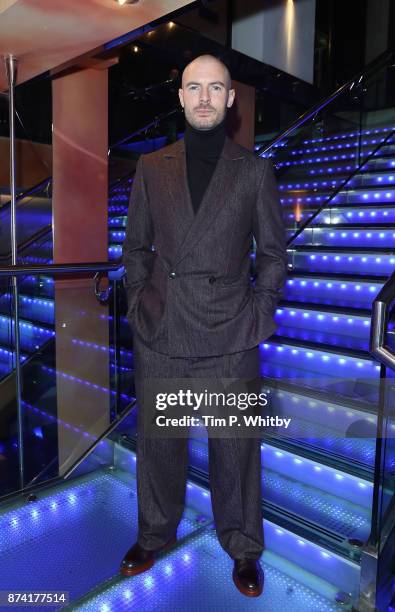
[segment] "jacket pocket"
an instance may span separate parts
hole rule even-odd
[[[238,275],[231,276],[224,278],[220,281],[220,286],[246,286],[250,283],[250,279],[248,275],[242,275],[238,274]]]

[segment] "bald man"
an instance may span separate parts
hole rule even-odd
[[[285,236],[278,191],[271,163],[233,142],[225,135],[225,116],[236,98],[228,68],[214,56],[204,55],[192,61],[183,72],[179,99],[185,113],[185,137],[162,149],[139,157],[131,194],[123,256],[127,280],[128,320],[133,332],[136,395],[138,403],[137,448],[138,541],[129,549],[121,563],[121,573],[126,576],[138,574],[151,568],[157,556],[176,542],[176,531],[184,509],[188,463],[188,435],[153,438],[149,430],[152,403],[148,399],[158,379],[215,379],[260,380],[259,345],[275,331],[274,314],[286,277]],[[261,461],[259,432],[248,438],[232,433],[223,437],[214,437],[208,434],[210,492],[216,530],[220,544],[234,561],[233,580],[239,591],[249,597],[262,594],[264,576],[259,560],[264,549],[261,484]],[[250,283],[250,255],[253,236],[256,243],[256,285]]]

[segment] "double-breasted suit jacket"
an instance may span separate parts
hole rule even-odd
[[[274,312],[285,282],[286,274],[286,251],[284,227],[278,189],[270,160],[259,157],[245,148],[233,142],[226,136],[223,149],[198,211],[194,213],[188,185],[184,139],[139,158],[131,192],[122,261],[126,270],[126,287],[128,299],[128,321],[133,331],[153,350],[176,357],[192,357],[222,355],[252,348],[275,332]],[[250,278],[252,235],[256,242],[256,283],[252,284]]]

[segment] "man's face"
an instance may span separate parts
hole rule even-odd
[[[235,95],[234,89],[228,89],[227,76],[226,72],[221,64],[213,60],[198,61],[188,65],[183,74],[182,88],[179,91],[180,102],[184,109],[186,119],[195,129],[206,130],[213,128],[224,120],[226,109],[232,106]]]

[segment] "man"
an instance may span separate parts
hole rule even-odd
[[[226,109],[232,106],[235,96],[228,70],[222,62],[210,55],[202,55],[190,63],[183,72],[179,98],[185,113],[186,127],[184,138],[162,149],[139,158],[132,190],[123,255],[127,275],[128,319],[134,334],[136,396],[140,407],[143,402],[143,382],[156,378],[202,377],[213,371],[217,377],[259,378],[259,344],[275,331],[274,314],[286,277],[286,254],[284,228],[277,187],[271,163],[230,140],[225,134]],[[208,439],[211,500],[217,533],[221,545],[234,561],[233,580],[239,590],[247,596],[260,596],[263,586],[263,573],[259,561],[264,547],[261,502],[261,474],[260,439],[228,438]],[[138,410],[137,442],[138,540],[127,552],[121,564],[122,575],[134,575],[152,566],[158,554],[175,543],[177,527],[184,508],[188,461],[187,438],[151,439],[145,433],[142,415]],[[250,282],[250,253],[253,235],[256,242],[256,282],[254,288]]]

